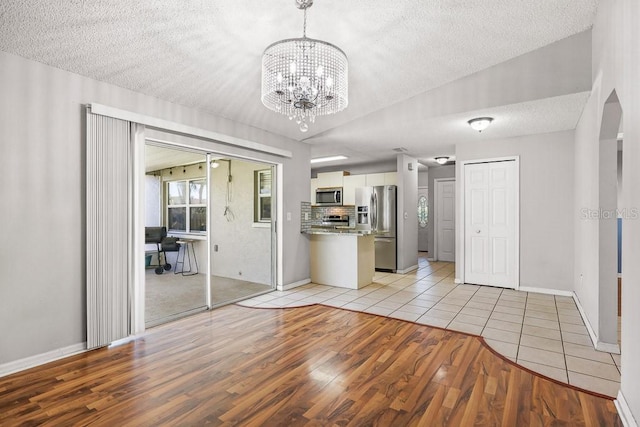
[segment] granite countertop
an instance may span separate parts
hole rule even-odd
[[[301,231],[302,234],[319,235],[319,234],[326,235],[332,235],[336,234],[341,235],[367,235],[378,234],[369,230],[364,230],[352,228],[344,227],[313,227],[308,230]]]
[[[327,235],[332,235],[336,234],[343,235],[369,235],[373,233],[369,230],[358,230],[354,228],[346,228],[324,227],[313,227],[308,230],[300,232],[304,234],[316,235],[320,234]]]

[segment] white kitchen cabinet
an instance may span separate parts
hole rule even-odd
[[[393,185],[397,185],[397,172],[389,172],[385,173],[366,174],[366,186],[372,186]]]
[[[335,172],[326,172],[317,174],[317,188],[338,187],[343,187],[343,181],[344,171],[337,171]]]
[[[368,235],[345,233],[323,233],[310,235],[310,278],[313,283],[352,289],[359,289],[372,283],[375,272],[375,235]]]
[[[374,174],[366,174],[366,186],[378,186],[385,185],[385,174],[383,173],[376,173]]]
[[[366,186],[366,179],[365,175],[353,175],[349,176],[343,176],[343,205],[355,205],[355,189]]]
[[[311,178],[310,193],[310,202],[313,206],[316,203],[315,194],[318,187],[318,179],[316,178]]]
[[[389,173],[384,173],[384,185],[397,185],[397,172],[387,172]]]

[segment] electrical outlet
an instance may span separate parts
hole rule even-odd
[[[291,221],[292,217],[292,216],[291,212],[287,212],[286,215],[287,221]]]

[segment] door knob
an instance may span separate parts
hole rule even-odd
[[[476,233],[479,233],[477,234],[481,233],[481,230],[477,230]]]

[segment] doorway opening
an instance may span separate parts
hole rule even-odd
[[[229,157],[218,157],[212,154],[211,167],[211,229],[210,233],[211,245],[211,306],[215,307],[274,290],[275,286],[274,273],[275,268],[273,250],[275,239],[274,227],[275,203],[275,166],[265,163]]]
[[[189,149],[163,141],[147,139],[145,143],[144,212],[145,229],[162,228],[167,231],[165,241],[145,243],[145,327],[150,327],[208,309],[248,298],[275,289],[275,247],[276,237],[274,224],[275,212],[275,168],[272,164],[213,153],[199,149]]]
[[[622,281],[623,274],[621,260],[621,231],[624,227],[625,210],[620,196],[623,184],[622,180],[623,138],[621,131],[623,112],[615,89],[607,99],[604,106],[599,141],[599,164],[598,168],[599,196],[599,205],[598,228],[599,232],[598,255],[599,279],[598,318],[598,349],[616,353],[620,351],[621,300],[624,285]]]
[[[206,271],[206,249],[208,238],[207,222],[208,190],[206,168],[206,153],[147,143],[145,145],[145,175],[144,179],[145,193],[144,218],[145,224],[145,326],[150,327],[195,312],[206,310],[208,306]]]

